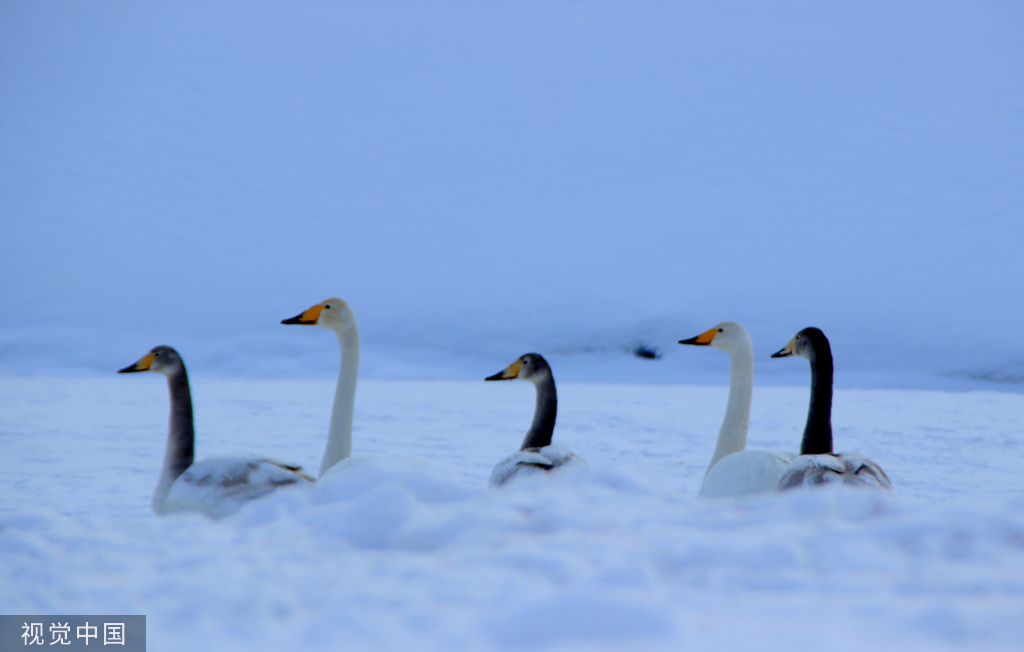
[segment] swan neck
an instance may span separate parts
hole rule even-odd
[[[357,327],[353,324],[347,331],[338,331],[337,335],[341,349],[341,358],[339,376],[334,399],[327,441],[319,472],[320,477],[336,463],[351,456],[351,441],[354,404],[360,353],[360,340]]]
[[[534,418],[531,426],[524,439],[521,450],[533,448],[542,448],[551,444],[557,413],[557,394],[554,379],[549,375],[535,383],[537,397]]]
[[[832,453],[832,441],[831,412],[833,392],[833,361],[828,341],[814,341],[814,354],[810,360],[811,372],[811,393],[808,415],[800,451],[801,455],[822,454]]]
[[[182,364],[181,371],[167,377],[170,399],[169,429],[161,477],[154,496],[153,507],[159,511],[173,483],[194,461],[194,430],[193,409],[187,372]]]
[[[749,344],[730,353],[730,383],[728,400],[725,414],[718,437],[715,451],[708,467],[708,472],[722,457],[745,450],[748,430],[753,381],[753,347]]]

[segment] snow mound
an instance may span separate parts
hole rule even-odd
[[[773,650],[816,649],[824,639],[870,650],[1018,650],[1024,637],[1024,502],[1020,490],[1024,398],[1017,394],[838,390],[835,397],[835,440],[861,449],[885,466],[898,492],[831,487],[733,499],[696,498],[725,404],[725,388],[563,384],[557,436],[591,465],[587,474],[548,474],[488,490],[487,474],[529,423],[531,387],[518,396],[492,392],[481,382],[367,382],[358,407],[354,443],[362,454],[332,468],[315,487],[279,491],[218,522],[198,513],[156,517],[148,507],[166,433],[166,391],[161,383],[126,383],[119,379],[0,379],[0,603],[6,613],[146,613],[150,649],[243,652],[289,650],[422,651],[748,649]],[[313,466],[323,447],[333,382],[202,380],[196,382],[201,454],[253,449]],[[807,387],[757,389],[752,410],[751,446],[777,448],[798,440],[806,413]]]
[[[4,557],[0,598],[13,612],[116,611],[149,613],[151,649],[273,650],[290,638],[312,649],[333,649],[343,639],[351,649],[400,650],[415,642],[419,649],[607,649],[611,646],[749,645],[797,632],[824,637],[837,628],[855,644],[895,650],[912,640],[920,647],[968,645],[975,649],[1013,649],[1024,630],[1024,500],[929,506],[876,491],[831,488],[732,500],[699,500],[609,472],[513,484],[500,491],[449,491],[438,501],[446,472],[403,460],[362,459],[349,469],[369,486],[354,492],[341,475],[313,491],[282,493],[217,523],[193,514],[150,522],[140,529],[108,529],[92,518],[72,519],[54,514],[17,513],[0,517],[0,552]],[[799,615],[809,601],[816,605],[814,619]],[[734,618],[720,619],[725,605]]]

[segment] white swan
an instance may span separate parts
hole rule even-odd
[[[794,455],[782,452],[745,450],[748,428],[753,382],[753,350],[751,340],[746,330],[736,322],[724,322],[698,336],[678,342],[684,344],[715,347],[730,354],[730,386],[726,412],[719,433],[715,450],[707,469],[699,492],[700,496],[713,497],[735,496],[775,490]]]
[[[557,394],[552,372],[546,360],[539,354],[529,353],[522,356],[502,371],[484,379],[488,381],[523,379],[532,383],[536,386],[537,398],[534,419],[519,451],[499,461],[493,468],[489,482],[489,486],[500,486],[518,477],[540,474],[558,469],[585,468],[587,464],[567,448],[551,444],[557,413]]]
[[[793,460],[788,470],[779,481],[778,489],[782,490],[796,487],[826,484],[836,484],[872,486],[892,491],[892,485],[885,472],[876,463],[856,452],[833,453],[831,418],[834,367],[829,341],[819,328],[809,327],[799,332],[785,347],[770,357],[774,358],[798,356],[809,360],[811,369],[811,395],[807,420],[802,441],[800,455]]]
[[[167,376],[170,399],[169,431],[161,476],[153,496],[152,508],[158,514],[180,511],[199,511],[217,519],[237,511],[246,502],[265,495],[282,486],[311,483],[313,479],[302,471],[301,467],[262,457],[211,457],[194,463],[194,421],[189,382],[185,365],[176,350],[168,346],[157,346],[132,365],[117,372],[126,373],[150,371]]]
[[[281,324],[297,324],[318,326],[336,333],[341,349],[341,365],[332,410],[327,442],[319,471],[319,477],[323,477],[326,472],[340,461],[350,457],[354,404],[360,353],[360,339],[354,313],[346,302],[337,298],[331,298],[313,306],[296,317],[283,320]]]

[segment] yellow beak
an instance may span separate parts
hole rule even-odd
[[[155,357],[153,354],[147,354],[141,358],[135,363],[118,371],[118,373],[127,373],[147,371],[150,370],[153,361]]]
[[[719,332],[717,328],[712,328],[697,336],[686,340],[680,340],[679,344],[704,345],[710,345],[710,344],[718,333]]]
[[[771,356],[772,358],[776,358],[787,357],[792,356],[796,341],[796,337],[793,337],[785,347]]]
[[[313,306],[297,316],[289,319],[282,320],[281,324],[292,324],[313,325],[317,324],[319,318],[325,306],[319,304]]]
[[[522,365],[522,360],[517,360],[502,371],[484,379],[487,381],[500,380],[511,380],[517,378]]]

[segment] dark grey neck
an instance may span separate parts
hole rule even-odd
[[[521,450],[532,448],[541,448],[551,444],[557,413],[557,394],[554,379],[549,373],[546,378],[539,380],[535,384],[537,392],[537,399],[533,422],[523,442]]]
[[[170,395],[170,408],[169,431],[164,462],[164,472],[172,479],[176,478],[194,462],[194,432],[193,411],[188,377],[184,365],[179,372],[168,376],[168,384]]]
[[[803,455],[833,453],[831,413],[833,390],[833,361],[829,343],[823,334],[810,336],[814,353],[810,362],[812,379],[810,404],[800,452]]]

